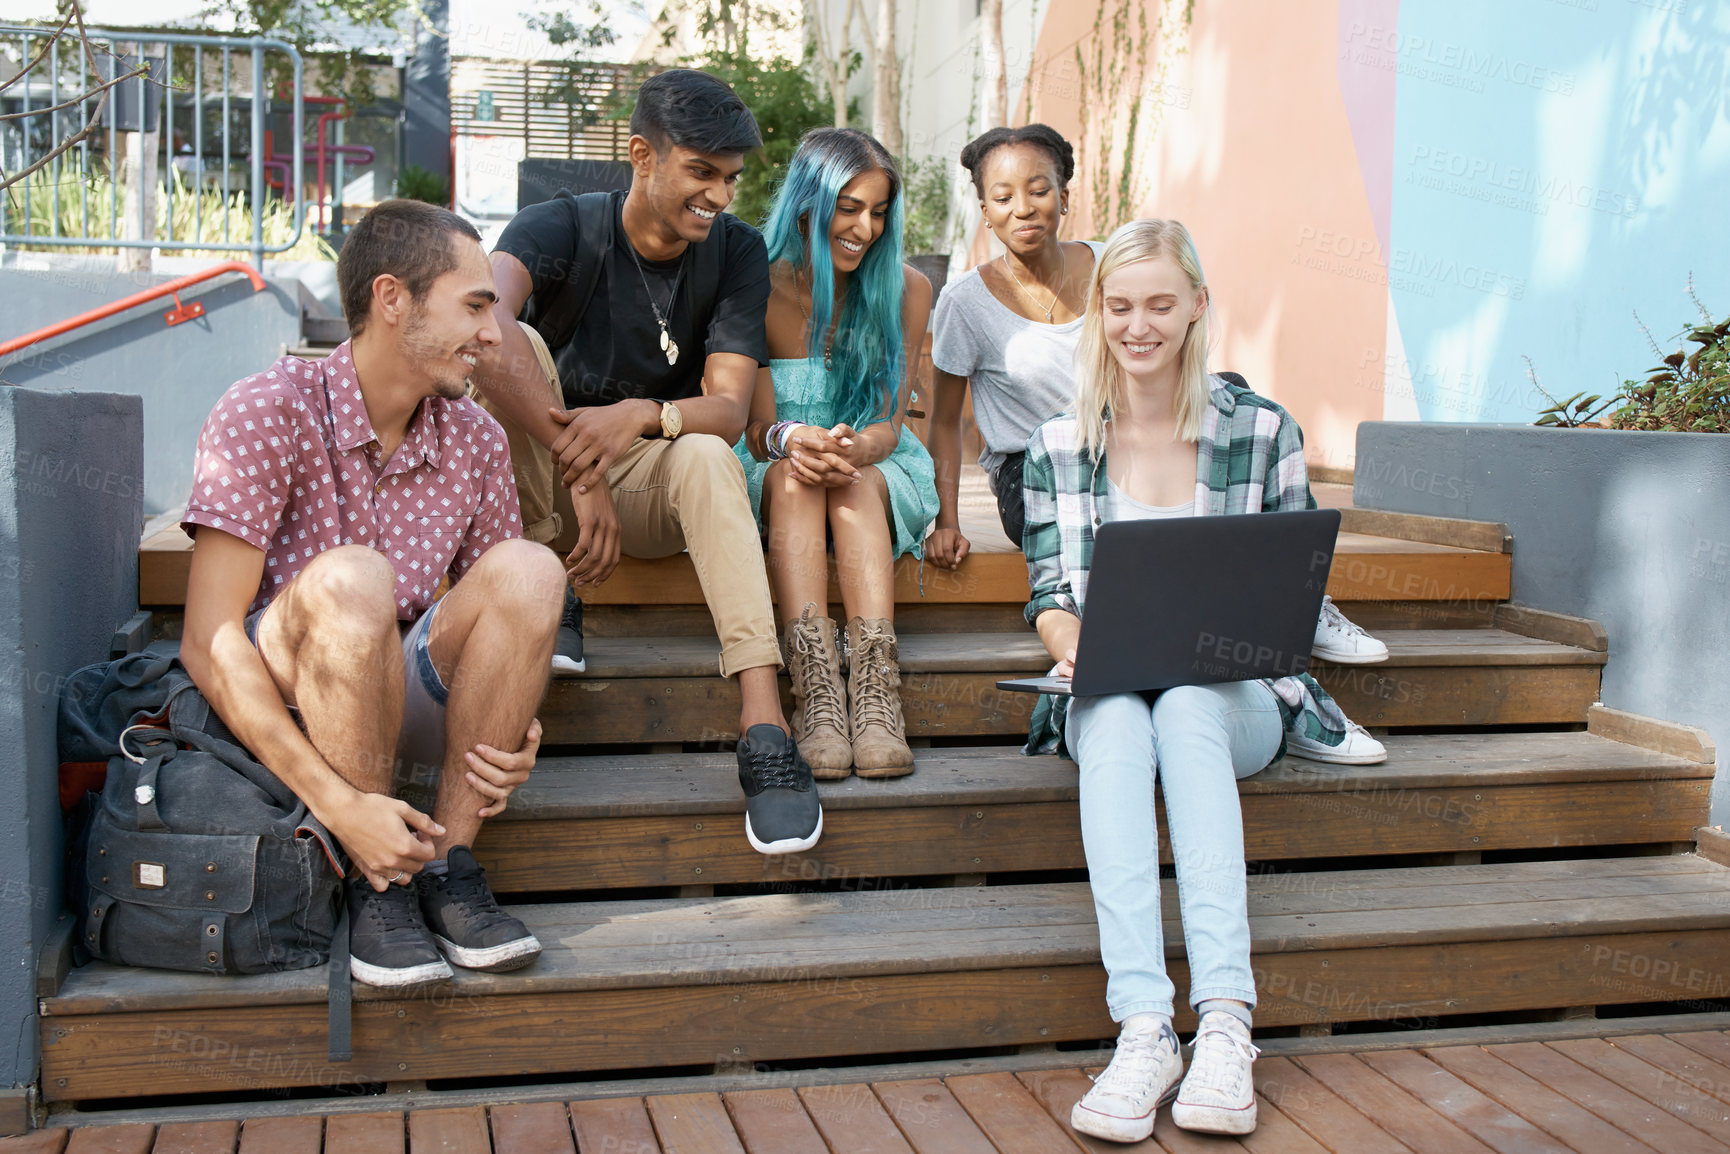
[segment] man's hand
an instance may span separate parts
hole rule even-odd
[[[958,528],[938,528],[933,531],[925,543],[926,555],[938,566],[952,570],[957,568],[970,551],[970,542]]]
[[[537,718],[531,720],[522,748],[514,753],[508,753],[484,744],[478,744],[464,756],[469,768],[466,779],[471,788],[493,801],[477,812],[480,818],[488,818],[505,811],[510,794],[527,780],[534,766],[542,732],[541,724]]]
[[[616,510],[608,487],[602,479],[586,492],[573,486],[571,490],[572,504],[579,528],[578,541],[566,559],[567,576],[577,585],[599,585],[607,579],[617,566],[621,552],[621,530]]]
[[[339,841],[375,891],[384,892],[389,886],[417,873],[434,856],[433,839],[445,832],[444,827],[403,801],[380,794],[356,793],[352,800],[343,805],[325,824]]]
[[[858,439],[847,425],[839,425],[829,430],[807,425],[796,429],[787,441],[787,454],[795,478],[814,487],[839,487],[856,483],[862,478],[859,468],[848,458]]]
[[[644,434],[648,407],[653,401],[629,400],[610,405],[550,411],[554,419],[565,426],[550,448],[561,469],[564,484],[573,489],[573,495],[585,493],[603,481],[612,464]]]

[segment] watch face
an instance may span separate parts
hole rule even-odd
[[[661,421],[663,436],[669,439],[676,438],[682,429],[682,415],[676,406],[670,403],[665,403],[662,410]]]

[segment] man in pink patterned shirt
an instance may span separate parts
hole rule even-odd
[[[541,729],[533,713],[544,692],[564,589],[563,567],[551,550],[523,539],[506,438],[495,421],[463,393],[478,354],[498,342],[491,269],[474,228],[453,213],[414,201],[389,201],[372,210],[350,233],[338,261],[338,279],[353,338],[319,362],[289,357],[235,385],[216,403],[200,435],[185,527],[195,538],[180,659],[223,721],[341,842],[355,866],[349,886],[352,974],[371,984],[400,988],[449,977],[446,959],[469,968],[506,971],[531,963],[542,947],[521,921],[499,909],[470,850],[483,819],[499,813],[533,766]]]

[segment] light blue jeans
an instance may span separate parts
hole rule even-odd
[[[1066,723],[1067,742],[1080,767],[1080,809],[1083,838],[1108,985],[1108,1008],[1115,1021],[1139,1013],[1173,1014],[1175,989],[1165,969],[1154,787],[1156,776],[1163,788],[1178,883],[1180,910],[1190,974],[1189,1005],[1213,998],[1237,999],[1254,1006],[1241,812],[1235,781],[1260,771],[1275,757],[1281,738],[1281,718],[1273,693],[1259,681],[1166,689],[1151,706],[1138,693],[1073,699]]]

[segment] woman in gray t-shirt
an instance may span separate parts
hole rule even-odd
[[[985,221],[1007,251],[948,285],[939,299],[933,321],[934,402],[928,445],[935,465],[940,509],[925,555],[947,568],[957,565],[971,547],[959,528],[957,508],[961,450],[961,414],[971,384],[974,415],[986,446],[979,460],[990,478],[1006,533],[1019,544],[1022,527],[1021,465],[1031,429],[1071,405],[1074,351],[1079,338],[1086,291],[1097,249],[1088,243],[1059,240],[1074,164],[1072,146],[1050,127],[1035,124],[1013,129],[995,128],[966,145],[959,160],[972,174]]]

